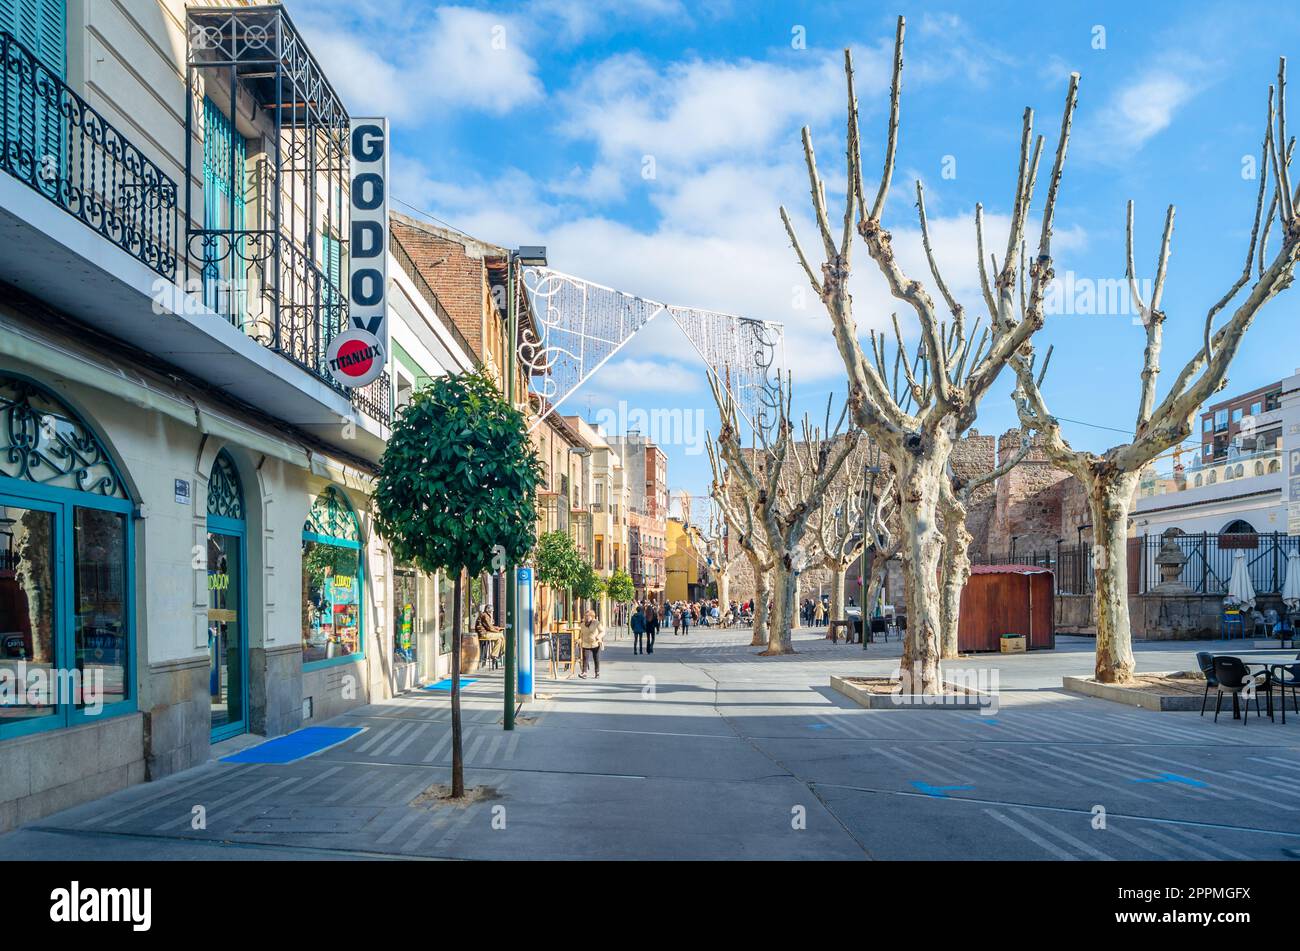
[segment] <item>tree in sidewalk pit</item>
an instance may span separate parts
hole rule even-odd
[[[555,530],[546,532],[539,536],[534,554],[535,580],[539,586],[538,597],[538,617],[542,619],[542,632],[546,631],[550,621],[553,608],[552,595],[574,591],[582,579],[586,565],[572,537],[567,532]]]
[[[803,146],[814,215],[826,257],[819,274],[809,263],[785,207],[780,213],[801,267],[829,313],[837,346],[847,370],[853,420],[887,456],[899,485],[903,561],[907,576],[908,622],[900,673],[904,691],[938,693],[941,616],[939,582],[943,542],[938,513],[946,466],[956,440],[974,423],[979,403],[1009,361],[1044,322],[1044,296],[1053,277],[1051,246],[1053,218],[1077,96],[1078,74],[1071,75],[1055,157],[1044,204],[1037,255],[1029,272],[1028,300],[1019,321],[1014,312],[1017,258],[1033,198],[1044,139],[1032,137],[1033,110],[1025,109],[1006,253],[996,279],[997,297],[989,299],[990,326],[979,334],[979,317],[968,326],[966,314],[942,278],[932,250],[922,185],[915,183],[921,241],[933,281],[952,315],[947,321],[924,286],[904,273],[881,220],[890,190],[897,149],[905,20],[898,18],[884,166],[879,188],[870,204],[865,194],[851,54],[845,51],[848,108],[846,206],[838,239],[832,226],[808,128],[803,129]],[[896,314],[892,323],[897,348],[890,370],[885,333],[870,332],[870,356],[860,346],[848,284],[856,212],[856,229],[892,295],[913,310],[920,324],[920,342],[909,360]],[[982,205],[975,206],[977,232],[982,229]]]
[[[893,533],[889,531],[888,521],[894,509],[893,480],[882,470],[880,450],[864,440],[845,463],[840,477],[829,487],[813,519],[813,547],[821,566],[831,574],[830,620],[845,620],[847,570],[861,558],[865,547],[869,547],[873,568],[877,563],[877,556],[888,551]],[[864,574],[863,583],[872,575]],[[864,604],[874,603],[864,597]]]
[[[502,569],[505,564],[523,562],[532,547],[536,522],[535,493],[541,468],[529,441],[524,416],[511,407],[482,372],[439,377],[420,390],[398,414],[382,459],[374,500],[378,530],[390,545],[395,561],[410,563],[430,575],[444,569],[454,580],[452,672],[452,798],[464,796],[460,695],[459,689],[464,578]]]
[[[606,593],[612,603],[625,606],[634,601],[636,596],[634,584],[629,573],[620,568],[612,572],[610,578],[606,580],[605,585]]]
[[[955,472],[950,461],[942,484],[939,508],[942,516],[944,537],[940,579],[941,589],[941,659],[956,659],[959,655],[958,631],[961,595],[971,573],[969,547],[973,539],[966,525],[970,501],[979,489],[996,481],[1025,459],[1033,444],[1025,433],[1020,449],[990,471],[966,479]]]
[[[802,427],[803,440],[796,440],[791,417],[792,388],[788,379],[776,384],[775,405],[780,409],[771,431],[761,425],[754,428],[755,447],[747,454],[740,446],[738,412],[733,395],[711,371],[708,378],[722,420],[716,443],[729,472],[745,487],[741,496],[751,500],[772,560],[773,604],[768,621],[767,649],[759,656],[793,653],[792,629],[795,624],[799,578],[808,561],[804,538],[809,519],[861,438],[861,430],[842,431],[848,414],[847,403],[833,429],[830,422],[831,403],[828,399],[825,429],[813,426],[805,415]]]
[[[1287,140],[1285,111],[1286,77],[1284,58],[1280,63],[1276,87],[1269,87],[1267,115],[1252,228],[1242,270],[1222,296],[1207,308],[1200,350],[1185,363],[1162,400],[1156,395],[1166,315],[1161,308],[1175,215],[1172,204],[1167,210],[1149,298],[1144,301],[1139,291],[1134,262],[1133,203],[1127,206],[1127,276],[1131,297],[1145,328],[1145,352],[1133,439],[1099,454],[1073,450],[1062,435],[1059,421],[1049,413],[1041,388],[1052,353],[1048,351],[1036,375],[1033,354],[1022,354],[1015,363],[1018,386],[1016,397],[1022,425],[1038,430],[1046,456],[1058,467],[1078,478],[1087,491],[1093,528],[1094,616],[1096,631],[1095,677],[1103,683],[1130,682],[1134,671],[1127,593],[1127,525],[1130,508],[1142,471],[1160,455],[1193,434],[1193,422],[1201,404],[1226,385],[1226,373],[1244,336],[1265,303],[1291,285],[1300,251],[1300,189],[1292,190],[1290,167],[1295,139]],[[1251,280],[1252,271],[1256,280],[1224,324],[1215,330],[1216,319]],[[1271,260],[1267,260],[1268,236],[1276,217],[1281,245]],[[1274,185],[1266,216],[1263,210],[1270,177]]]
[[[709,439],[706,443],[713,472],[711,496],[726,522],[730,535],[749,562],[754,579],[752,646],[764,646],[767,642],[767,622],[773,567],[772,549],[766,538],[762,524],[755,519],[756,497],[748,495],[746,485],[732,477],[713,441]]]

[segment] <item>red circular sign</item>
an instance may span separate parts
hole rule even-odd
[[[340,346],[338,353],[339,371],[350,377],[360,377],[369,372],[374,360],[374,352],[372,347],[367,343],[361,340],[348,340]]]

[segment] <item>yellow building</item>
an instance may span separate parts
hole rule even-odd
[[[666,580],[665,597],[667,601],[697,600],[706,596],[707,579],[705,548],[697,530],[676,517],[667,519],[665,567]]]

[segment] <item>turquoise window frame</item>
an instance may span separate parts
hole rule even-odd
[[[302,541],[329,545],[358,552],[357,588],[358,592],[358,650],[354,653],[338,657],[303,662],[302,670],[306,672],[344,664],[359,663],[365,660],[367,643],[365,626],[366,614],[365,593],[366,561],[364,540],[353,540],[320,534],[304,530],[302,534]],[[334,488],[334,492],[347,509],[357,527],[358,535],[361,536],[360,522],[355,509],[342,491]]]
[[[138,708],[136,612],[134,503],[128,500],[114,499],[65,488],[47,486],[0,475],[0,504],[53,512],[56,526],[55,586],[58,608],[55,632],[55,662],[58,669],[67,669],[67,661],[75,661],[75,611],[73,581],[75,574],[75,550],[74,521],[76,508],[103,510],[123,515],[125,530],[125,599],[127,634],[127,661],[124,681],[125,699],[104,706],[99,714],[93,715],[66,703],[60,703],[56,715],[9,723],[0,722],[0,741],[26,735],[70,727],[136,712]]]
[[[210,731],[211,742],[217,742],[250,732],[249,653],[250,655],[248,600],[247,519],[237,519],[224,516],[206,515],[207,533],[236,537],[239,543],[240,595],[239,613],[241,642],[240,661],[241,704],[242,716],[241,720]],[[236,467],[226,451],[222,449],[213,465],[213,470],[224,455],[236,479],[240,495],[241,511],[247,514],[247,503]]]

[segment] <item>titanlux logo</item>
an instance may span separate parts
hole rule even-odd
[[[78,881],[73,881],[69,889],[59,888],[51,892],[50,920],[59,923],[89,923],[130,922],[136,932],[149,931],[151,926],[151,888],[81,888]]]

